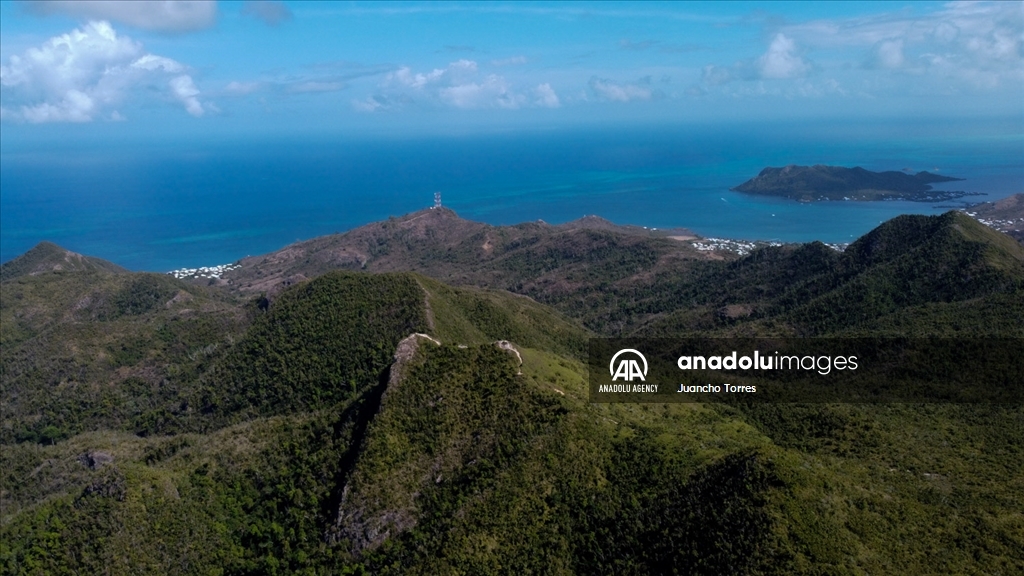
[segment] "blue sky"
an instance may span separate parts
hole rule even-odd
[[[804,121],[912,119],[960,121],[973,118],[1004,118],[1018,135],[1024,118],[1024,6],[1018,2],[978,3],[881,2],[711,3],[539,3],[117,2],[0,2],[1,107],[5,146],[35,139],[70,141],[99,137],[156,139],[173,136],[202,137],[245,134],[410,135],[621,124],[711,123],[761,120]]]

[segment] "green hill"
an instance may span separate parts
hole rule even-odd
[[[352,270],[336,270],[336,237],[308,252],[279,253],[249,262],[244,279],[274,278],[266,292],[224,288],[193,285],[162,275],[77,270],[17,275],[0,284],[2,385],[0,443],[0,571],[13,574],[436,574],[440,573],[707,574],[1015,573],[1024,571],[1024,417],[1020,406],[939,404],[591,404],[586,369],[587,339],[596,334],[813,335],[1022,336],[1024,253],[1016,242],[960,214],[895,218],[840,252],[819,243],[762,248],[743,258],[704,259],[677,240],[613,227],[558,228],[535,224],[496,230],[449,222],[448,214],[371,226],[360,239],[393,247]],[[508,286],[520,294],[470,286],[474,283]],[[409,264],[419,272],[372,270]],[[458,287],[440,277],[463,278]]]
[[[51,442],[90,430],[111,429],[147,433],[166,428],[170,414],[181,410],[182,395],[248,325],[250,314],[229,294],[187,284],[163,274],[74,271],[22,276],[0,284],[0,353],[4,394],[0,402],[0,442],[27,441]]]
[[[970,333],[994,335],[1024,335],[1019,319],[1024,313],[1024,249],[1011,238],[985,226],[957,211],[937,216],[901,216],[879,226],[840,253],[818,243],[799,246],[762,249],[735,262],[710,269],[695,282],[683,284],[677,294],[678,301],[692,304],[641,327],[637,334],[654,335],[712,330],[745,331],[755,334],[790,333],[804,335],[835,334],[894,324],[887,317],[897,315],[904,335],[945,335],[953,323],[971,327]]]
[[[97,258],[84,256],[64,249],[50,242],[41,242],[26,253],[7,262],[0,266],[0,282],[4,282],[21,276],[42,274],[48,272],[101,271],[117,273],[127,271],[123,268],[110,262]]]
[[[207,429],[254,415],[310,409],[341,402],[374,382],[389,363],[397,342],[412,332],[432,333],[448,342],[475,343],[511,340],[573,357],[582,356],[587,332],[555,312],[522,297],[476,289],[454,289],[427,278],[406,273],[374,275],[332,272],[273,296],[244,301],[213,288],[194,286],[162,274],[130,273],[113,275],[85,271],[18,278],[2,285],[4,417],[0,438],[64,438],[82,431],[109,428],[148,433]]]
[[[679,284],[710,263],[735,260],[734,252],[697,250],[688,232],[657,231],[615,225],[593,216],[556,226],[538,222],[507,226],[491,226],[459,218],[452,210],[426,210],[358,228],[343,234],[328,236],[294,244],[270,254],[241,260],[240,267],[223,275],[230,289],[243,294],[272,293],[292,283],[337,269],[377,272],[414,271],[452,285],[491,288],[522,294],[580,320],[587,328],[603,333],[626,333],[659,312]]]

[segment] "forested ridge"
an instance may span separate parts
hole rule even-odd
[[[163,275],[127,272],[47,245],[3,265],[0,305],[2,392],[0,437],[0,571],[11,574],[138,573],[169,574],[701,574],[1014,573],[1024,571],[1024,411],[1021,406],[984,404],[590,404],[586,376],[586,341],[593,336],[731,335],[1024,337],[1024,248],[958,212],[935,217],[904,216],[885,223],[840,252],[819,243],[759,248],[746,257],[680,257],[672,239],[608,229],[464,229],[382,223],[369,237],[383,256],[360,259],[312,254],[271,272],[291,284],[258,291],[186,282]],[[235,280],[258,284],[256,268],[276,265],[256,259]]]

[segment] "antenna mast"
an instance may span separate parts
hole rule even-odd
[[[434,193],[434,205],[432,209],[440,208],[442,207],[441,196],[441,192],[439,191]]]

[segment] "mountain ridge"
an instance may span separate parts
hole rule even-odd
[[[686,243],[650,231],[593,229],[608,224],[594,219],[563,228],[533,222],[506,230],[461,222],[452,213],[436,212],[378,223],[337,244],[338,237],[283,249],[280,262],[258,257],[229,280],[273,278],[272,291],[179,280],[166,275],[82,270],[15,276],[1,284],[3,395],[0,399],[0,565],[5,573],[129,573],[141,565],[166,573],[482,573],[626,574],[1019,572],[1024,569],[1021,515],[1024,480],[1019,406],[937,404],[591,404],[586,360],[588,338],[613,335],[800,335],[995,336],[1024,338],[1024,248],[962,213],[894,218],[839,252],[821,243],[759,247],[748,254],[710,258]],[[340,248],[366,250],[366,261],[336,256]]]
[[[493,226],[462,219],[449,209],[425,210],[356,228],[344,234],[326,236],[291,245],[266,255],[243,259],[236,268],[221,275],[223,284],[238,294],[271,293],[334,268],[369,272],[414,271],[452,285],[483,287],[510,291],[547,304],[561,303],[592,310],[601,317],[585,320],[585,324],[594,329],[615,321],[602,311],[604,296],[596,289],[599,282],[628,291],[636,279],[667,272],[674,277],[688,274],[693,265],[712,260],[728,261],[737,257],[734,252],[700,250],[695,245],[696,238],[681,234],[685,231],[666,231],[614,225],[593,216],[557,226],[537,221],[510,226]]]
[[[647,336],[718,329],[766,331],[793,330],[802,335],[821,335],[867,323],[885,323],[887,316],[908,307],[930,304],[966,313],[965,303],[978,298],[1024,294],[1024,248],[1008,236],[983,225],[963,213],[951,211],[939,216],[904,215],[883,223],[839,253],[815,242],[795,247],[770,247],[731,263],[723,269],[693,283],[684,293],[692,305],[640,327],[638,332]],[[984,324],[997,333],[1024,334],[1010,318],[1024,313],[1024,303],[1011,299],[1003,321]],[[924,324],[917,329],[927,332]]]
[[[532,222],[510,227],[494,227],[457,218],[454,212],[428,210],[363,227],[348,233],[292,245],[265,256],[245,259],[240,267],[225,274],[224,279],[239,293],[270,289],[317,274],[333,267],[365,271],[413,270],[450,284],[487,286],[527,296],[576,318],[596,332],[624,335],[655,321],[681,302],[691,285],[702,294],[697,301],[722,290],[713,284],[733,285],[726,270],[766,258],[777,271],[764,271],[772,286],[787,286],[793,299],[801,297],[792,282],[818,269],[816,283],[838,283],[840,276],[827,280],[830,268],[845,262],[844,283],[857,270],[904,255],[912,246],[927,245],[943,234],[948,245],[929,257],[942,259],[949,250],[957,253],[964,278],[971,277],[970,267],[986,271],[1000,267],[1007,273],[1018,275],[1022,259],[1021,244],[959,212],[951,211],[939,216],[901,216],[880,225],[850,245],[842,254],[820,243],[773,247],[763,243],[745,258],[726,251],[701,251],[694,247],[695,241],[680,241],[667,236],[665,232],[631,228],[609,228],[605,220],[597,220],[598,230],[572,223],[555,226]],[[900,271],[889,271],[892,278],[929,271],[920,256]],[[755,308],[750,301],[721,302],[719,308],[733,306],[726,316]],[[933,290],[939,290],[944,277],[935,272]],[[359,252],[367,257],[355,261],[344,256]],[[876,284],[888,282],[879,277],[869,281]]]

